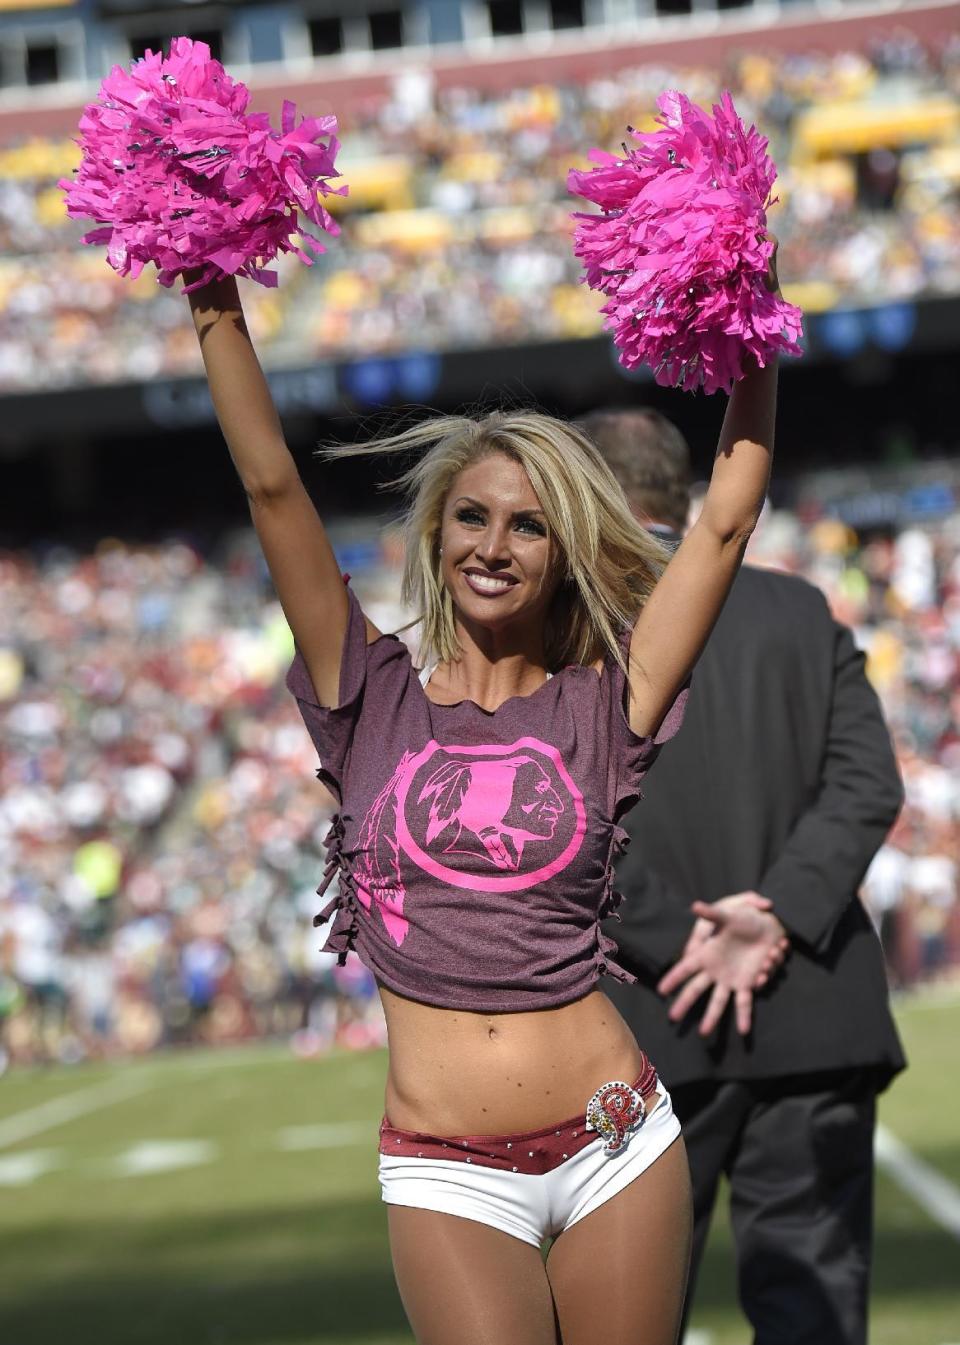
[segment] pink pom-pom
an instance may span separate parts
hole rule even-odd
[[[297,211],[332,236],[340,231],[318,197],[346,193],[347,187],[329,187],[328,179],[340,176],[334,162],[338,148],[336,117],[303,118],[297,127],[295,105],[284,101],[281,132],[274,131],[266,114],[248,114],[249,89],[229,77],[205,44],[180,36],[172,40],[169,58],[149,51],[127,71],[116,65],[100,87],[99,100],[85,107],[79,124],[82,161],[75,180],[61,180],[70,218],[92,218],[102,225],[83,236],[84,244],[107,244],[107,261],[121,275],[138,276],[148,261],[157,264],[159,284],[169,287],[188,270],[200,272],[185,292],[229,275],[239,275],[275,287],[277,274],[263,268],[281,253],[293,252],[310,266],[314,258],[290,240],[297,233],[315,254],[326,251],[318,239],[300,228]]]
[[[584,264],[584,282],[608,298],[601,310],[625,368],[650,365],[659,384],[715,392],[744,377],[744,358],[751,354],[761,367],[777,354],[800,354],[801,311],[769,291],[765,282],[774,245],[766,233],[766,212],[777,171],[755,126],[746,131],[726,91],[711,116],[679,92],[671,91],[658,98],[660,130],[644,134],[630,129],[638,145],[619,157],[594,149],[588,157],[599,167],[568,173],[569,190],[599,205],[601,214],[575,213],[574,251]]]

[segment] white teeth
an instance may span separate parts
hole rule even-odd
[[[510,581],[477,574],[472,572],[469,576],[471,582],[480,587],[492,591],[501,591],[511,586]]]

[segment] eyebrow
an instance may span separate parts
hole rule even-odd
[[[545,518],[544,510],[536,508],[513,511],[512,518],[521,518],[538,516]],[[463,503],[469,504],[480,509],[486,509],[485,505],[471,497],[461,496],[453,503],[456,505]]]

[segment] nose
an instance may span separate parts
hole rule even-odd
[[[477,540],[475,549],[478,560],[490,571],[509,566],[511,559],[509,544],[509,531],[507,526],[492,520]]]

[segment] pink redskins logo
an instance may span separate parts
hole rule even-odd
[[[570,777],[556,749],[534,738],[522,738],[510,744],[443,747],[433,741],[409,762],[398,789],[397,836],[404,853],[420,868],[450,885],[474,890],[504,892],[524,890],[561,872],[579,851],[585,830],[585,811],[581,794]],[[457,856],[470,856],[474,862],[457,864]]]
[[[443,746],[432,740],[418,754],[405,753],[392,777],[373,804],[361,826],[361,854],[356,871],[359,899],[368,910],[378,905],[388,934],[400,946],[409,924],[403,914],[405,892],[399,865],[400,852],[427,874],[448,885],[475,892],[520,892],[556,875],[568,866],[581,847],[586,827],[584,800],[554,747],[530,736],[505,744]]]

